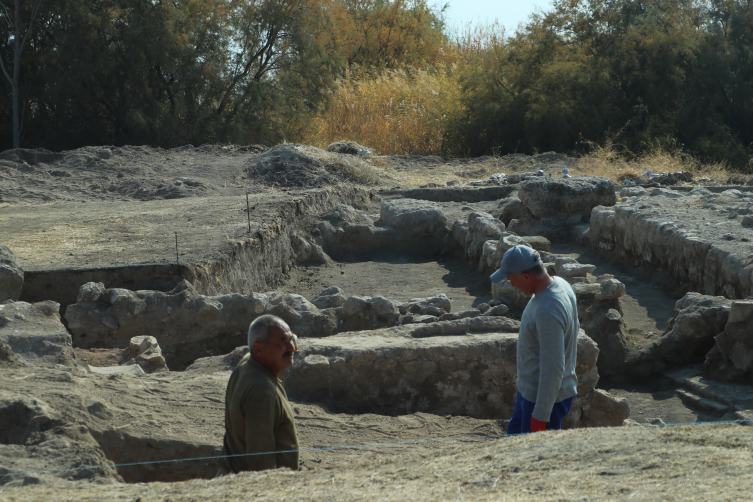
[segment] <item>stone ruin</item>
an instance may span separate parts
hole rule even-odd
[[[22,370],[49,371],[52,393],[47,401],[23,395],[31,388],[7,389],[0,398],[0,424],[5,424],[2,444],[12,448],[16,461],[2,464],[8,473],[40,466],[39,447],[54,453],[64,444],[75,444],[79,466],[219,454],[223,424],[214,422],[204,435],[186,439],[149,420],[150,427],[136,429],[127,422],[138,410],[153,418],[163,413],[176,429],[193,415],[167,415],[165,411],[143,409],[140,399],[157,392],[171,392],[164,406],[208,407],[202,396],[214,396],[214,411],[221,410],[225,384],[230,372],[248,350],[244,343],[248,324],[263,313],[281,316],[300,337],[296,362],[286,373],[286,389],[292,401],[318,403],[335,412],[395,415],[418,412],[506,420],[511,416],[515,397],[515,355],[520,315],[529,299],[505,281],[491,286],[492,300],[455,313],[446,294],[402,300],[380,296],[349,296],[335,285],[310,298],[272,290],[209,295],[199,273],[163,290],[110,287],[100,281],[83,282],[60,318],[58,302],[18,302],[24,274],[11,249],[0,250],[0,370],[9,375]],[[378,216],[340,200],[312,204],[310,217],[277,229],[277,241],[261,239],[280,262],[265,264],[268,269],[312,266],[337,260],[364,258],[386,251],[434,256],[462,256],[471,274],[488,275],[496,269],[504,252],[519,243],[539,250],[550,274],[565,278],[575,290],[582,329],[578,339],[578,393],[564,428],[618,426],[629,423],[630,404],[598,388],[599,376],[646,377],[689,364],[703,362],[707,378],[742,382],[753,373],[753,297],[753,271],[746,245],[753,236],[745,220],[753,205],[753,196],[730,190],[718,194],[698,188],[685,192],[663,189],[625,188],[618,195],[616,185],[604,179],[581,177],[567,180],[523,179],[512,187],[477,188],[496,194],[507,191],[496,206],[467,207],[431,189],[382,194]],[[637,347],[631,345],[619,298],[628,293],[626,285],[610,275],[594,276],[595,266],[552,251],[552,241],[568,239],[637,266],[662,269],[675,289],[688,293],[678,300],[666,332]],[[174,468],[130,467],[85,470],[80,476],[90,480],[166,481],[205,477],[212,467],[206,462]],[[82,365],[74,350],[117,350],[117,364],[105,366]],[[124,395],[124,403],[86,398],[90,395]]]

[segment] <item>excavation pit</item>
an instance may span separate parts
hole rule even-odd
[[[640,424],[678,421],[705,421],[746,416],[745,383],[712,383],[704,373],[704,359],[719,331],[700,337],[698,353],[680,350],[698,318],[715,319],[706,329],[725,331],[724,309],[747,319],[731,301],[749,295],[746,262],[735,258],[735,249],[743,249],[748,195],[713,193],[716,201],[694,193],[627,195],[617,207],[614,189],[604,190],[606,183],[584,181],[577,186],[591,194],[559,206],[551,196],[574,198],[568,190],[525,191],[521,183],[485,188],[386,190],[342,184],[315,191],[241,187],[241,175],[228,173],[252,157],[239,155],[225,166],[230,189],[215,181],[181,185],[188,196],[166,200],[157,189],[145,200],[55,201],[41,205],[3,207],[0,230],[27,270],[22,301],[58,301],[69,331],[56,320],[51,303],[36,308],[46,327],[45,343],[74,347],[44,355],[27,376],[28,351],[37,350],[8,337],[20,361],[2,376],[15,384],[3,394],[10,422],[30,410],[45,418],[36,430],[13,430],[13,448],[78,441],[115,463],[217,456],[222,442],[224,390],[230,370],[242,356],[248,322],[261,312],[282,315],[302,336],[298,362],[287,377],[303,447],[317,447],[501,433],[513,405],[516,320],[526,301],[503,286],[492,288],[488,279],[506,246],[521,243],[537,247],[554,273],[566,274],[578,292],[585,333],[595,341],[579,377],[595,386],[582,395],[568,427],[607,425],[610,416],[621,424],[619,397],[631,401],[630,419]],[[87,364],[119,368],[133,336],[155,336],[171,371],[143,375],[97,374],[76,369],[87,354]],[[688,236],[662,223],[689,209],[708,212],[706,223],[736,221],[742,227],[708,236],[691,239],[697,262],[661,251],[668,241],[678,250]],[[127,482],[174,481],[214,475],[212,461],[120,467],[117,473]],[[335,467],[371,454],[390,455],[385,447],[368,451],[304,452],[303,467]],[[735,369],[713,358],[715,374],[735,377]],[[719,300],[684,295],[700,288],[702,293],[728,296]],[[627,230],[642,227],[649,238],[641,240]],[[334,286],[341,290],[324,299],[318,294]],[[651,279],[659,269],[664,273],[659,287]],[[86,435],[70,424],[86,424]],[[186,150],[188,166],[197,153]],[[23,401],[28,394],[44,404]]]

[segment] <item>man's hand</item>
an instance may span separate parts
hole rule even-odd
[[[531,432],[537,432],[546,431],[547,422],[543,422],[536,419],[532,417],[531,420]]]

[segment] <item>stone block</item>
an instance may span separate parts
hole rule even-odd
[[[380,224],[407,232],[410,236],[433,237],[446,232],[447,221],[440,206],[436,203],[428,201],[412,199],[396,199],[383,202],[380,211]]]
[[[607,300],[619,298],[625,294],[626,290],[625,285],[621,282],[615,279],[608,279],[600,283],[598,292],[594,295],[596,300]]]
[[[643,196],[647,194],[646,190],[642,187],[625,187],[621,189],[620,194],[623,197],[628,197]]]
[[[722,297],[702,295],[691,291],[676,303],[675,308],[676,315],[668,322],[669,330],[663,334],[656,347],[656,354],[671,363],[684,364],[701,361],[714,345],[714,337],[725,330],[729,317],[730,308],[732,301]]]
[[[736,301],[733,301],[730,307],[728,323],[738,323],[750,320],[753,313],[753,300],[740,300]]]
[[[321,402],[334,411],[353,413],[403,413],[424,412],[442,415],[463,415],[479,418],[507,418],[511,416],[517,390],[515,386],[517,333],[499,331],[517,329],[516,322],[500,318],[477,318],[423,325],[409,325],[372,331],[368,333],[347,333],[324,339],[302,341],[296,362],[286,373],[286,390],[290,399]],[[595,365],[598,348],[584,333],[578,337],[578,367],[579,395],[585,395],[592,391],[598,380],[598,372]]]
[[[563,179],[529,180],[523,182],[519,190],[519,197],[521,201],[535,218],[554,218],[564,220],[574,215],[588,215],[595,206],[613,206],[616,202],[616,184],[605,178],[586,176],[580,176],[576,178]]]
[[[574,263],[564,263],[559,267],[555,266],[558,275],[564,278],[573,277],[586,277],[590,273],[594,271],[596,267],[594,265]]]

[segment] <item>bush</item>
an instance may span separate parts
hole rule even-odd
[[[330,108],[322,111],[315,122],[315,128],[306,140],[323,147],[332,142],[343,140],[355,141],[383,154],[449,155],[457,152],[458,142],[449,129],[452,119],[460,114],[460,87],[450,70],[421,70],[406,68],[378,73],[357,69],[348,72],[338,81],[332,96]]]

